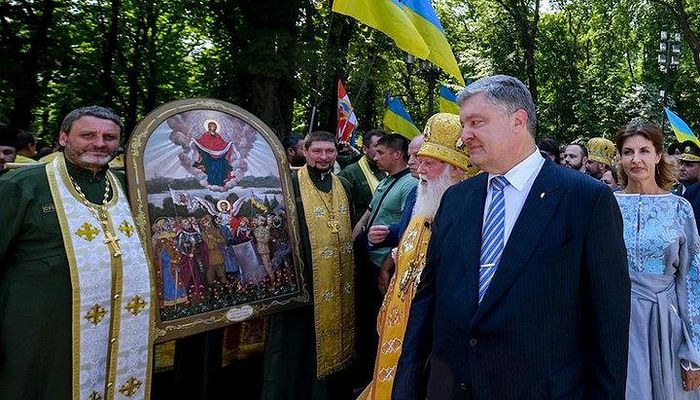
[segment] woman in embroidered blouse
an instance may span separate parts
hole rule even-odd
[[[688,201],[668,192],[674,180],[672,167],[665,161],[663,153],[663,136],[657,126],[640,120],[634,120],[616,135],[616,146],[620,156],[620,181],[625,190],[615,193],[624,222],[624,236],[628,254],[628,266],[632,284],[630,333],[626,398],[631,399],[700,399],[700,346],[700,242],[692,209]]]

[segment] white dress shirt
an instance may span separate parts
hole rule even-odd
[[[509,185],[504,188],[505,213],[504,230],[504,248],[507,243],[508,239],[536,177],[539,173],[545,161],[537,147],[533,153],[503,175],[508,180]],[[491,181],[496,175],[489,173],[487,185],[487,193],[482,225],[484,225],[491,201]]]

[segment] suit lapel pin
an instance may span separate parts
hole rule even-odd
[[[540,198],[543,199],[545,196],[545,192],[543,192],[540,194]]]

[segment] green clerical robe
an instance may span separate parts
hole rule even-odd
[[[328,382],[334,375],[320,380],[316,378],[316,347],[314,310],[313,303],[298,308],[269,315],[265,343],[263,393],[261,399],[266,400],[323,400],[330,399]],[[309,292],[312,296],[311,246],[299,188],[297,173],[293,172],[292,177],[297,217],[299,222],[302,251],[303,271]],[[314,169],[309,169],[310,178],[320,191],[327,193],[331,191],[331,179],[327,176],[322,179],[320,174]],[[340,178],[345,189],[352,212],[352,196],[346,180]]]
[[[71,304],[72,298],[70,270],[44,164],[12,170],[0,178],[0,400],[48,399],[55,400],[70,399],[72,395],[71,324]],[[105,170],[95,174],[66,162],[68,171],[90,201],[98,204],[102,203],[105,184]]]

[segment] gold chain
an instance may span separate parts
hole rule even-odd
[[[340,226],[337,220],[334,212],[335,210],[333,202],[334,202],[333,190],[332,187],[329,193],[331,197],[331,207],[328,206],[321,191],[317,188],[315,184],[314,185],[312,181],[312,185],[322,202],[328,214],[329,221],[328,219],[327,225],[331,232],[334,233],[339,234],[340,230]]]
[[[102,202],[100,205],[95,204],[89,201],[82,190],[82,189],[73,178],[73,177],[69,175],[71,181],[79,196],[81,201],[86,205],[91,214],[99,221],[105,237],[104,242],[111,248],[113,257],[119,257],[121,254],[120,248],[118,243],[119,239],[112,235],[109,229],[107,218],[107,206],[108,200],[112,191],[111,183],[108,177],[105,175],[105,190]]]

